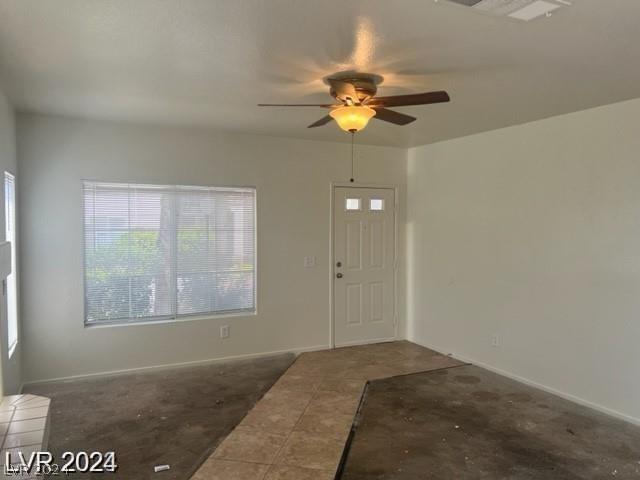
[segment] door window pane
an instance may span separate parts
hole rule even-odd
[[[377,199],[374,198],[370,199],[370,210],[373,211],[383,211],[384,209],[384,199]]]
[[[346,201],[346,210],[361,210],[361,199],[359,198],[347,198]]]

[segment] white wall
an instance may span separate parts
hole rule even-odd
[[[21,167],[23,317],[25,324],[25,341],[30,354],[25,358],[25,380],[30,381],[164,364],[169,364],[264,352],[328,346],[330,341],[329,268],[330,182],[349,180],[350,144],[342,144],[216,133],[205,130],[120,124],[38,115],[20,115],[18,122],[18,149]],[[258,315],[164,324],[85,329],[83,325],[81,179],[133,182],[209,185],[256,185],[258,192]],[[380,147],[359,147],[356,169],[358,182],[398,184],[401,191],[401,217],[404,213],[404,195],[406,176],[406,150]],[[317,268],[303,269],[303,256],[316,255]],[[219,340],[219,325],[231,325],[231,338]]]
[[[17,172],[15,141],[15,122],[13,108],[0,90],[0,238],[5,241],[5,210],[4,187],[4,172],[8,171],[16,175],[17,187],[18,191],[20,179]],[[0,363],[2,371],[2,379],[0,387],[0,395],[17,393],[21,386],[21,359],[22,341],[20,337],[21,331],[19,331],[19,343],[10,360],[8,357],[7,338],[6,297],[2,297],[4,304],[0,308],[1,315],[0,324]]]
[[[417,148],[409,151],[407,204],[408,336],[416,341],[497,368],[640,421],[640,133],[640,99]],[[494,332],[502,336],[502,347],[492,348],[490,343]]]

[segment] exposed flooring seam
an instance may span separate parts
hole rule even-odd
[[[367,381],[363,390],[357,411],[356,411],[349,434],[346,441],[334,480],[339,480],[342,476],[342,475],[354,436],[356,431],[362,408],[363,408],[366,395],[368,389],[371,381]]]

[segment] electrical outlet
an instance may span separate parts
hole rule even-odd
[[[228,325],[224,325],[220,327],[220,338],[224,339],[229,337],[230,335],[230,328]]]
[[[501,336],[498,334],[493,334],[491,338],[491,345],[494,347],[500,347],[502,342]]]
[[[314,256],[305,256],[304,259],[304,267],[306,268],[310,268],[315,267],[316,263],[316,257]]]

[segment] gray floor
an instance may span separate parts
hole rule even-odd
[[[502,479],[517,480],[640,479],[640,428],[623,422],[473,366],[463,366],[374,381],[368,385],[340,478],[346,480],[395,479],[399,480]]]
[[[36,385],[26,388],[24,392],[46,396],[52,399],[49,448],[57,459],[63,451],[116,451],[119,468],[117,474],[72,475],[74,479],[105,477],[127,479],[186,480],[292,363],[294,355],[281,355],[273,357],[151,372]],[[160,473],[153,473],[153,467],[159,464],[170,464],[171,470]]]

